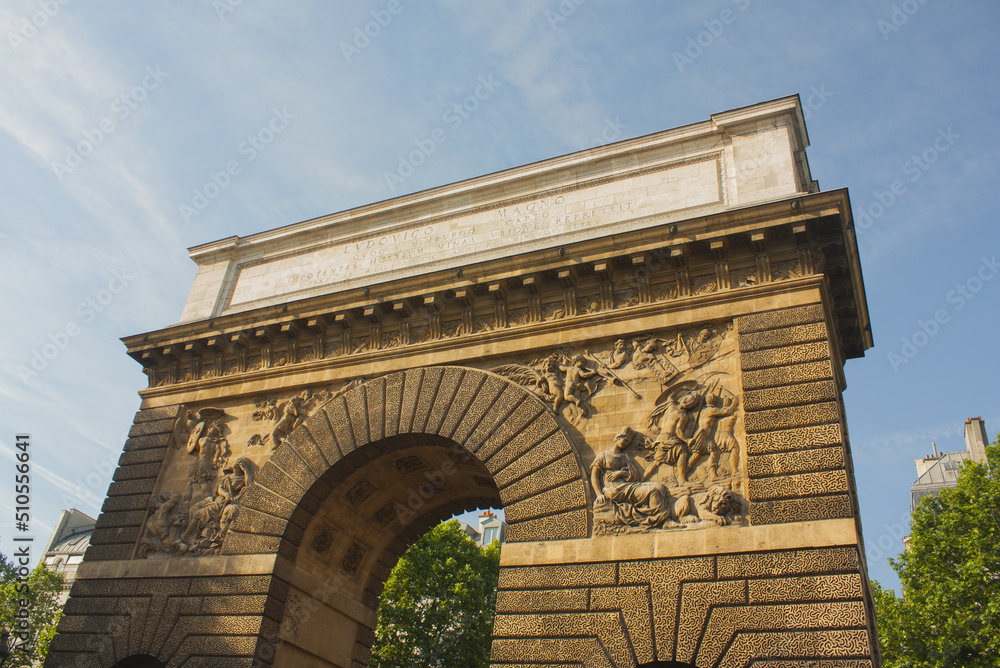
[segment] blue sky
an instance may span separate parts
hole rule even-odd
[[[982,415],[992,439],[1000,428],[996,356],[1000,233],[990,200],[1000,161],[999,5],[986,0],[945,3],[940,0],[809,2],[738,0],[678,3],[527,0],[498,3],[396,0],[348,3],[235,0],[121,3],[104,0],[7,0],[0,5],[0,245],[4,342],[0,363],[0,465],[11,468],[0,488],[0,549],[11,552],[14,433],[32,435],[34,534],[43,543],[61,508],[74,506],[96,516],[146,379],[117,338],[176,323],[196,271],[185,248],[224,237],[255,232],[605,143],[704,120],[711,114],[799,92],[808,109],[811,172],[824,190],[849,187],[856,217],[870,213],[859,242],[876,347],[847,365],[846,407],[872,576],[894,587],[897,581],[884,560],[901,549],[916,458],[929,453],[932,440],[943,450],[961,450],[964,418]],[[439,128],[446,134],[422,164],[398,179],[400,158]],[[459,116],[448,111],[486,82],[489,93],[474,112]],[[254,147],[246,139],[270,125],[273,141]]]

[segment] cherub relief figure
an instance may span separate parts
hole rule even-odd
[[[579,408],[583,417],[587,417],[589,411],[583,402],[591,395],[586,381],[598,374],[597,370],[587,369],[583,356],[577,355],[566,365],[560,365],[559,369],[565,373],[564,392],[564,397],[566,401],[575,405]]]
[[[311,399],[311,393],[310,389],[304,389],[300,395],[294,396],[282,407],[273,427],[270,437],[273,449],[277,448],[286,436],[308,418],[307,407]]]
[[[546,400],[553,402],[553,411],[558,412],[565,394],[563,377],[560,372],[561,367],[556,356],[549,356],[537,368],[539,376],[535,382],[536,388]]]
[[[644,481],[641,470],[623,451],[632,444],[637,435],[631,428],[625,427],[615,437],[612,447],[597,456],[591,466],[591,483],[596,496],[595,507],[609,502],[613,508],[616,521],[631,526],[661,527],[669,525],[678,526],[672,517],[671,504],[667,487],[661,483]]]
[[[599,376],[598,383],[603,380],[625,384],[622,380],[607,368],[601,371],[602,363],[598,358],[591,358],[600,368],[594,369],[587,367],[584,355],[576,355],[571,358],[561,353],[554,353],[542,359],[534,361],[529,364],[506,364],[495,367],[490,370],[523,386],[529,387],[545,401],[552,404],[553,411],[558,413],[563,405],[570,404],[579,408],[579,417],[588,417],[589,411],[585,404],[594,392],[589,382],[592,377]]]

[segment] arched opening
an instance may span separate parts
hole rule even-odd
[[[646,663],[636,667],[639,668],[698,668],[692,664],[690,664],[672,661],[653,661],[655,662]]]
[[[329,493],[307,522],[293,568],[285,576],[289,588],[274,666],[325,666],[350,665],[353,659],[368,663],[378,619],[379,601],[386,581],[405,550],[441,522],[466,511],[503,506],[496,483],[484,464],[455,442],[426,435],[409,435],[375,443],[340,460],[327,474]]]
[[[369,381],[333,396],[285,439],[245,492],[222,549],[223,555],[277,555],[267,621],[262,628],[257,654],[274,659],[274,667],[368,665],[382,586],[403,551],[430,528],[455,514],[485,506],[505,509],[508,542],[545,541],[587,537],[589,525],[583,467],[575,446],[548,405],[532,392],[496,374],[463,367],[415,368]]]
[[[165,663],[149,655],[132,655],[114,664],[111,668],[165,668]]]

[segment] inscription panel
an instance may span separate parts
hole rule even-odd
[[[608,233],[624,229],[620,224],[640,218],[722,202],[718,158],[711,156],[703,160],[613,182],[510,205],[451,219],[341,242],[323,248],[270,261],[242,266],[227,307],[335,284],[347,287],[361,280],[369,283],[378,275],[391,274],[396,278],[418,274],[440,265],[459,266],[474,256],[476,263],[504,256],[515,246],[520,253],[556,242],[565,243],[589,237],[597,230]],[[645,226],[665,223],[662,215],[645,222]]]

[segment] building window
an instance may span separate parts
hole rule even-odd
[[[487,545],[492,544],[493,541],[497,539],[497,528],[487,528],[484,532],[484,544]]]

